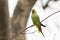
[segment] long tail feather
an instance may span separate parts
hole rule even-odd
[[[44,37],[45,37],[42,31],[41,25],[37,25],[39,32],[41,32],[43,36]]]
[[[41,32],[43,36],[44,37],[45,37],[43,33]]]

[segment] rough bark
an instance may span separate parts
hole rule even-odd
[[[33,6],[36,1],[37,0],[18,0],[18,2],[14,11],[13,17],[11,19],[11,27],[12,31],[10,36],[13,37],[14,36],[20,32],[22,32],[26,27],[27,21],[31,10]],[[26,40],[26,38],[25,34],[20,34],[20,35],[13,39],[11,40]],[[13,36],[11,36],[11,35],[12,35]]]
[[[0,0],[0,40],[8,40],[8,31],[9,21],[8,17],[9,19],[8,8],[8,0]]]

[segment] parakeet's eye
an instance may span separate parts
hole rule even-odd
[[[32,13],[35,13],[35,10],[32,10]]]

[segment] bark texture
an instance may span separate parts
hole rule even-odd
[[[8,40],[8,36],[9,38],[8,33],[8,31],[9,27],[8,29],[9,25],[9,20],[8,7],[8,0],[0,0],[0,40]]]

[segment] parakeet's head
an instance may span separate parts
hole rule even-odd
[[[36,10],[34,8],[32,11],[32,14],[36,13]]]

